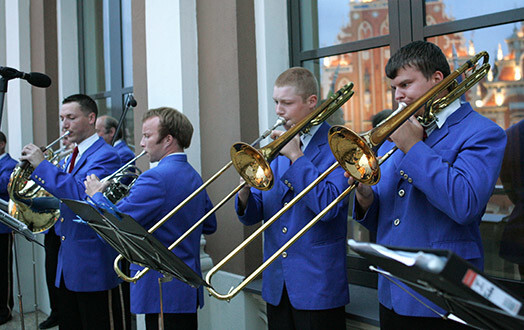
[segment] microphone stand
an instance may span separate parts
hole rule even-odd
[[[8,82],[9,79],[7,79],[2,76],[0,78],[0,126],[1,124],[4,104],[5,94],[7,92]]]
[[[18,299],[20,314],[21,329],[24,330],[25,328],[24,320],[23,303],[22,299],[21,286],[19,272],[18,258],[17,249],[17,242],[14,238],[14,234],[13,236],[14,250],[14,258],[16,275],[17,279],[18,295]]]
[[[137,104],[136,100],[132,96],[131,94],[128,94],[126,100],[126,104],[124,110],[121,115],[118,123],[117,128],[111,142],[111,146],[113,146],[116,141],[116,139],[118,135],[118,133],[122,126],[122,124],[125,118],[128,111],[131,107],[135,107]],[[122,137],[125,141],[125,135],[123,131]]]

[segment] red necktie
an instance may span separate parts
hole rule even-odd
[[[78,154],[79,150],[78,151],[78,146],[76,146],[73,151],[70,164],[68,173],[71,173],[74,167],[76,158]]]

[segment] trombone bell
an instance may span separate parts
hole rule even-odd
[[[354,178],[358,181],[365,184],[372,185],[376,184],[380,179],[380,168],[375,154],[362,137],[344,126],[335,126],[331,128],[329,135],[329,143],[333,154],[343,168]]]
[[[240,176],[245,179],[248,184],[260,190],[266,191],[271,189],[274,181],[273,177],[273,173],[268,163],[259,152],[248,144],[241,142],[235,144],[230,148],[230,153],[233,164]]]

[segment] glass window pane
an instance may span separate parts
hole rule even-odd
[[[94,94],[106,91],[110,85],[110,80],[109,67],[110,63],[109,50],[109,27],[108,0],[83,0],[83,46],[85,66],[85,88],[87,94]]]
[[[329,0],[307,1],[300,1],[301,42],[302,50],[307,50],[360,40],[383,35],[389,34],[388,8],[387,0],[378,0],[374,1],[364,0],[357,0],[353,1],[343,0]]]
[[[122,24],[121,28],[122,32],[122,59],[123,83],[123,87],[129,87],[133,86],[133,73],[132,64],[133,60],[132,53],[132,21],[131,4],[131,0],[121,0],[121,12]]]
[[[389,83],[386,78],[384,68],[390,56],[389,47],[378,48],[328,57],[318,60],[305,62],[304,66],[314,72],[319,78],[322,99],[328,98],[330,94],[339,89],[349,82],[353,82],[355,93],[351,99],[342,106],[342,120],[345,125],[357,132],[363,132],[370,129],[372,116],[381,111],[392,107],[392,100]]]
[[[447,21],[451,21],[474,17],[523,7],[523,2],[515,0],[500,0],[496,1],[488,0],[425,0],[426,14],[426,25],[433,25]]]
[[[454,68],[461,64],[474,53],[485,50],[489,53],[492,68],[487,77],[469,91],[465,97],[478,112],[491,119],[505,129],[512,127],[508,132],[508,143],[500,177],[488,205],[480,227],[485,253],[485,270],[488,274],[509,279],[521,280],[524,273],[524,176],[522,172],[524,168],[524,89],[522,74],[524,63],[524,27],[522,23],[510,24],[432,38],[428,40],[440,44]],[[452,53],[454,44],[456,52]]]
[[[114,116],[112,113],[111,108],[111,98],[107,97],[109,98],[103,98],[95,99],[98,109],[98,117],[105,115]]]

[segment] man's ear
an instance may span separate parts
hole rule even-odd
[[[433,73],[431,78],[434,83],[438,83],[444,79],[444,76],[442,72],[437,70]]]
[[[87,117],[88,117],[89,123],[89,124],[94,125],[95,125],[96,121],[96,116],[94,112],[90,112],[92,113],[89,113]]]
[[[310,108],[315,108],[318,101],[318,99],[317,95],[313,95],[315,94],[311,95],[310,95],[306,101],[308,104]]]

